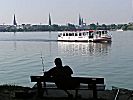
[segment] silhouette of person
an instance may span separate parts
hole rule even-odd
[[[69,89],[74,89],[79,86],[78,82],[77,82],[73,80],[72,80],[71,76],[73,73],[72,69],[68,66],[62,66],[62,62],[60,58],[56,58],[54,62],[56,66],[52,68],[48,71],[44,73],[44,76],[47,77],[52,77],[54,80],[57,87],[63,90],[67,93],[69,97],[70,97],[74,96],[67,91]]]

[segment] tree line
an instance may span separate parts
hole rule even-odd
[[[123,24],[116,24],[118,25],[114,24],[107,25],[105,24],[100,25],[98,24],[93,24],[93,23],[89,25],[81,25],[81,26],[68,23],[67,25],[60,25],[56,24],[50,25],[36,25],[24,24],[15,26],[13,25],[1,25],[0,27],[0,31],[3,32],[14,32],[14,31],[18,32],[22,32],[37,31],[68,31],[83,30],[110,30],[114,31],[119,29],[126,30],[124,31],[129,30],[133,30],[133,23]]]

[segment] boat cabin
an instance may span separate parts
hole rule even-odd
[[[103,40],[101,41],[106,41],[108,37],[108,41],[110,37],[111,40],[111,37],[106,33],[109,33],[105,30],[87,30],[85,31],[67,31],[59,32],[58,39],[58,41],[92,41],[92,42],[97,40],[98,38],[98,41],[101,40],[99,41]]]

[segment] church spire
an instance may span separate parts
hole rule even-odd
[[[13,25],[17,26],[17,24],[15,15],[14,13]]]
[[[79,25],[81,25],[82,24],[82,20],[80,14],[79,15]]]
[[[84,23],[84,19],[82,17],[81,21],[81,25],[85,24]]]
[[[51,26],[51,17],[49,12],[49,26]]]

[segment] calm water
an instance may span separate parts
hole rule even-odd
[[[111,32],[112,36],[113,36],[113,40],[111,44],[93,43],[87,43],[77,42],[79,43],[71,42],[58,42],[56,41],[57,37],[57,32],[38,32],[16,33],[0,33],[0,84],[13,84],[17,85],[30,86],[32,87],[34,83],[30,83],[30,76],[33,75],[41,75],[42,73],[42,68],[43,70],[41,59],[41,53],[44,58],[45,70],[47,70],[52,67],[54,66],[53,62],[56,57],[61,57],[64,65],[68,65],[71,66],[74,71],[74,76],[88,76],[101,77],[105,77],[106,86],[107,88],[111,88],[111,86],[116,86],[124,88],[128,88],[133,89],[133,71],[133,37],[133,33],[132,31],[128,31],[126,32]]]

